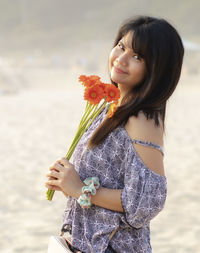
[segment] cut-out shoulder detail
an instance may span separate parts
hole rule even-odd
[[[154,148],[160,151],[164,157],[164,155],[163,148],[159,145],[152,142],[139,140],[133,139],[132,138],[133,143],[142,145]]]
[[[151,147],[159,149],[159,150],[163,156],[163,154],[164,153],[162,147],[159,145],[149,141],[145,141],[133,139],[130,137],[126,129],[122,124],[120,127],[126,135],[130,142],[137,144],[141,144],[142,145]],[[166,181],[166,177],[164,173],[163,175],[159,173],[146,164],[147,163],[143,160],[134,146],[133,144],[134,151],[136,154],[140,162],[143,164],[144,168],[145,168],[149,171],[155,175],[156,175],[165,179]]]
[[[147,170],[155,175],[156,175],[165,179],[166,179],[163,162],[159,159],[157,159],[157,155],[154,153],[150,153],[150,157],[148,159],[148,154],[149,152],[145,153],[141,154],[139,149],[133,146],[135,154],[136,154],[138,161],[140,161],[143,166],[144,169]],[[146,153],[146,155],[144,154]],[[147,157],[145,156],[147,155]]]
[[[151,147],[159,150],[162,154],[164,157],[164,152],[162,147],[159,145],[153,142],[149,141],[145,141],[131,138],[126,128],[124,127],[126,126],[121,125],[121,127],[125,132],[127,136],[132,142],[136,144],[140,144],[142,145]]]
[[[124,126],[131,139],[142,140],[154,143],[156,143],[161,146],[163,146],[163,129],[161,125],[160,126],[156,126],[154,120],[150,119],[147,120],[145,115],[142,113],[141,112],[138,116],[138,117],[133,116],[129,117],[128,121],[126,122]]]

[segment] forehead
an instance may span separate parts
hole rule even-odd
[[[129,31],[127,34],[122,37],[120,41],[124,44],[126,48],[128,48],[132,50],[132,45],[133,35],[133,31]]]

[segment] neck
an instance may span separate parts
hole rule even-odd
[[[123,85],[122,87],[119,83],[118,86],[118,87],[120,91],[120,96],[118,105],[120,106],[122,102],[122,100],[128,92],[128,90],[127,89],[123,89]]]

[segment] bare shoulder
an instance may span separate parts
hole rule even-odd
[[[163,129],[163,125],[161,119],[159,120],[160,124],[157,127],[154,121],[155,120],[149,119],[147,121],[147,119],[143,112],[138,113],[138,117],[134,116],[131,116],[127,122],[125,126],[125,128],[132,139],[137,139],[141,140],[148,141],[155,143],[161,146],[163,146],[163,133],[164,133]]]
[[[155,125],[154,120],[150,119],[147,120],[147,119],[143,113],[141,112],[138,116],[139,117],[131,116],[125,126],[125,128],[127,132],[131,139],[133,139],[145,141],[152,142],[162,147],[163,145],[163,127],[161,119],[159,127]],[[134,143],[134,147],[138,155],[141,159],[145,166],[149,168],[151,170],[160,175],[165,176],[163,160],[163,156],[161,152],[157,149],[150,147],[149,147]]]

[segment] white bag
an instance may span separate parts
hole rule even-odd
[[[49,242],[48,246],[48,250],[47,253],[72,253],[72,252],[69,248],[67,243],[63,236],[51,236]]]
[[[67,240],[71,246],[71,237],[70,233],[66,232],[65,234],[61,232],[61,236],[51,236],[49,242],[48,246],[48,250],[47,253],[73,253],[73,251],[71,251],[66,241]],[[110,234],[109,238],[109,242],[111,239],[117,231],[119,229],[117,228]],[[63,237],[63,234],[65,235]],[[79,252],[81,251],[76,251]],[[93,249],[92,250],[93,252]]]

